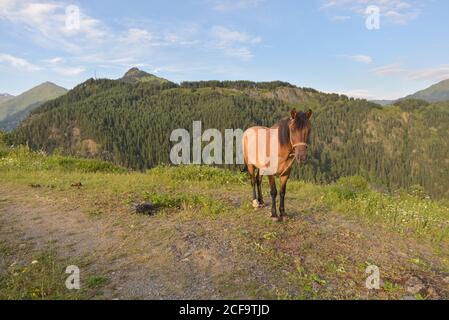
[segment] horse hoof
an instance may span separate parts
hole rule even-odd
[[[254,209],[258,209],[260,206],[259,201],[258,200],[254,200],[252,204],[252,205]]]
[[[259,208],[265,208],[265,203],[263,202],[259,202]]]

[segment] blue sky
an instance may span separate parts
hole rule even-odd
[[[338,92],[357,97],[394,99],[416,91],[449,77],[449,2],[445,0],[317,0],[313,1],[283,0],[188,0],[184,1],[96,0],[92,1],[0,0],[0,92],[18,94],[42,82],[49,81],[70,88],[94,76],[105,78],[119,78],[128,69],[134,66],[176,82],[187,80],[240,79],[259,81],[280,80],[328,92]],[[370,30],[366,27],[367,7],[375,5],[380,11],[380,29]],[[76,13],[79,8],[79,20]]]

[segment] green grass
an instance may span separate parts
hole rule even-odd
[[[42,152],[30,152],[28,148],[24,147],[9,149],[0,145],[0,170],[15,170],[30,171],[53,170],[58,170],[70,172],[75,171],[87,173],[94,173],[98,172],[111,173],[122,173],[127,172],[127,170],[107,162],[94,159],[85,159],[69,157],[65,157],[57,155],[49,156]]]
[[[208,182],[219,183],[223,185],[234,184],[240,184],[247,185],[247,177],[246,175],[224,170],[218,168],[206,166],[161,166],[149,171],[149,174],[156,175],[163,175],[177,181],[189,181]]]
[[[18,262],[9,257],[16,255],[18,251],[16,248],[8,247],[4,244],[0,244],[0,256],[4,262],[8,262],[9,266],[0,275],[0,300],[67,300],[82,299],[85,295],[85,291],[68,290],[65,286],[65,281],[68,276],[65,272],[66,264],[59,260],[52,251],[41,252],[36,254],[31,258],[27,260]]]
[[[57,156],[50,156],[37,152],[31,152],[25,147],[10,149],[0,147],[0,179],[12,180],[25,185],[37,184],[47,188],[63,191],[71,189],[70,184],[80,182],[92,191],[92,196],[96,199],[97,193],[106,194],[110,197],[126,194],[128,202],[139,200],[150,201],[161,209],[194,209],[213,216],[224,212],[230,208],[230,204],[220,198],[228,194],[233,196],[250,195],[247,176],[243,174],[206,166],[159,167],[144,173],[131,172],[104,161]],[[436,243],[446,242],[449,237],[449,208],[446,201],[435,201],[426,196],[419,187],[413,187],[407,192],[403,190],[392,194],[384,194],[373,190],[363,177],[347,177],[329,185],[317,185],[296,181],[290,181],[288,197],[293,197],[300,201],[307,201],[310,207],[304,211],[332,211],[358,218],[371,223],[376,223],[402,234],[410,234],[428,239]]]
[[[102,287],[108,283],[108,278],[101,276],[90,276],[85,281],[83,280],[84,272],[81,273],[81,286],[80,290],[69,290],[66,286],[66,280],[71,275],[66,273],[67,266],[72,265],[78,265],[82,271],[90,263],[87,259],[81,260],[78,256],[72,261],[58,257],[55,251],[50,248],[40,251],[34,251],[27,247],[23,248],[16,245],[2,243],[0,246],[0,258],[2,262],[0,267],[0,300],[75,300],[86,299],[94,297],[99,293]]]
[[[101,276],[93,276],[87,279],[87,284],[88,288],[93,289],[101,287],[108,283],[108,278]]]
[[[181,194],[183,193],[174,194],[170,194],[154,193],[144,192],[144,199],[151,202],[157,208],[162,210],[167,209],[196,209],[201,211],[207,214],[212,216],[217,215],[226,210],[226,204],[206,196],[201,195]]]
[[[326,187],[322,187],[322,202],[335,211],[360,217],[367,221],[382,224],[402,234],[412,233],[419,237],[425,237],[437,243],[447,240],[449,235],[449,208],[443,204],[424,197],[414,186],[409,193],[403,191],[394,195],[383,194],[371,190],[366,182],[363,183],[363,178],[358,177],[342,179],[335,184]],[[355,184],[348,184],[349,181]]]

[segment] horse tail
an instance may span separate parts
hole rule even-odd
[[[247,173],[248,171],[248,165],[245,164],[241,170],[240,169],[241,173]]]

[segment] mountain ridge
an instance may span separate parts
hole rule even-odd
[[[406,97],[402,99],[416,99],[423,100],[429,102],[438,102],[445,101],[449,100],[449,79],[446,79],[427,88],[419,91]]]
[[[449,79],[439,82],[427,88],[401,98],[394,100],[382,99],[370,100],[371,102],[376,103],[383,106],[390,106],[398,103],[404,100],[422,100],[430,103],[435,102],[440,102],[449,101]]]
[[[30,112],[46,102],[62,95],[66,93],[68,90],[51,82],[47,81],[36,86],[15,97],[9,99],[0,103],[0,128],[9,131],[14,129]]]

